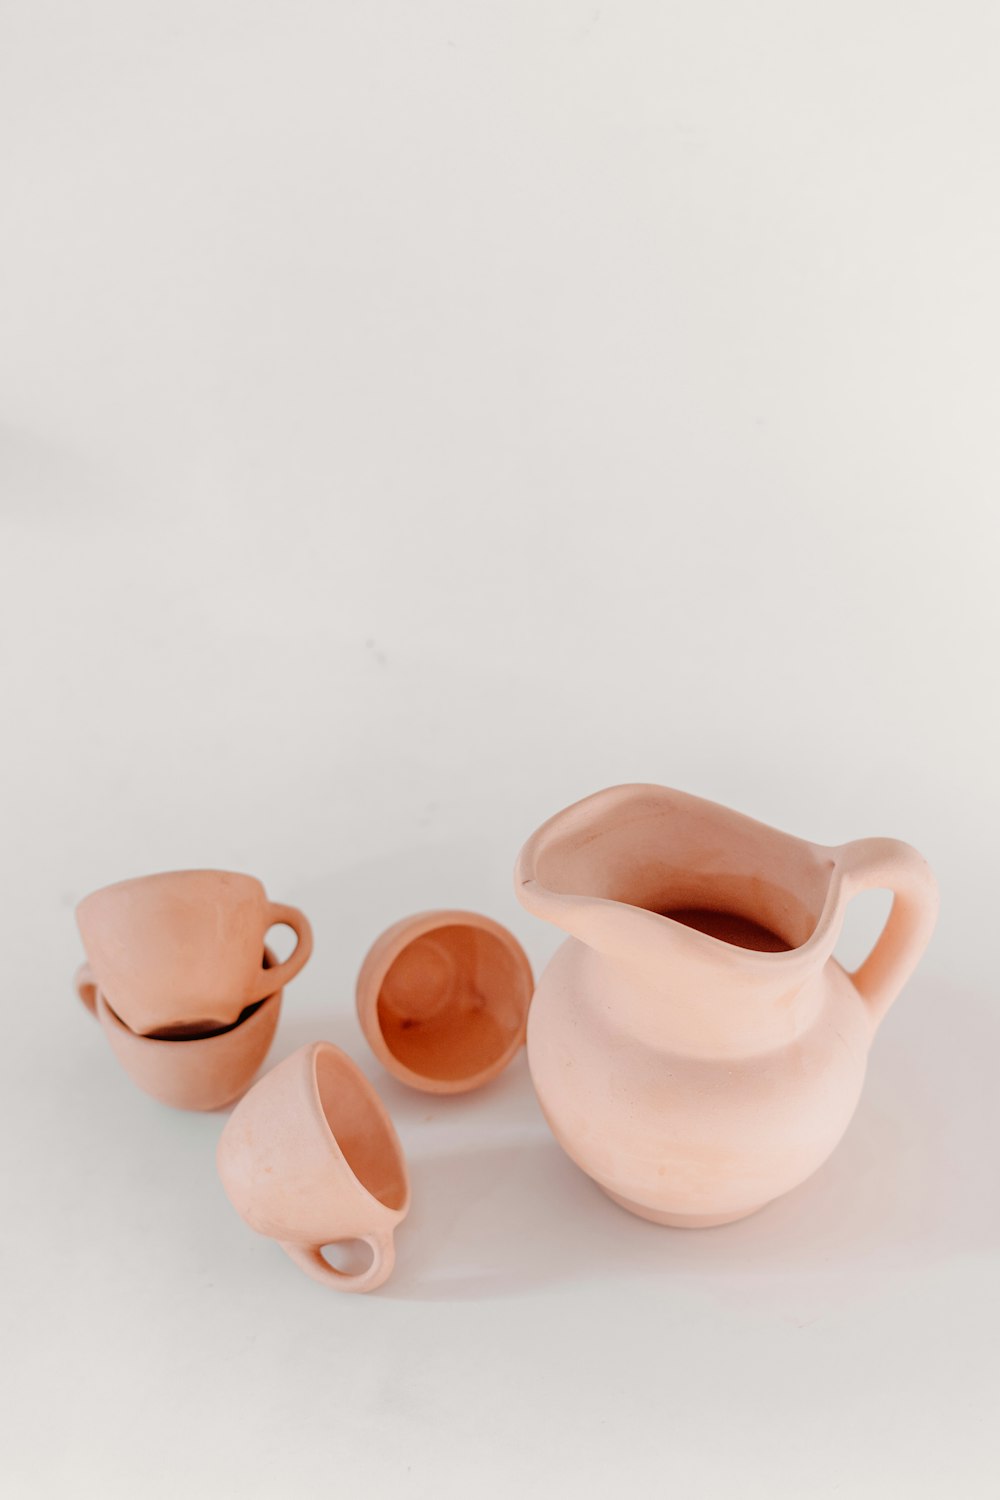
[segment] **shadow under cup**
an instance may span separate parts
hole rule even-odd
[[[282,990],[248,1007],[234,1025],[193,1036],[175,1037],[151,1037],[132,1032],[116,1014],[84,965],[77,975],[77,992],[98,1020],[115,1055],[134,1083],[143,1091],[170,1107],[196,1111],[212,1111],[231,1103],[246,1092],[271,1047],[279,1019],[283,994]],[[270,949],[264,949],[264,968],[277,968],[277,961]]]

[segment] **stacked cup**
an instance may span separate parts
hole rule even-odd
[[[269,1049],[278,1022],[283,988],[306,964],[312,949],[311,927],[301,910],[269,900],[261,883],[251,876],[213,869],[154,874],[114,884],[90,894],[78,906],[76,916],[88,960],[75,976],[78,992],[100,1023],[116,1056],[139,1087],[168,1105],[195,1110],[212,1110],[231,1102],[245,1091]],[[269,928],[281,924],[293,928],[298,942],[290,957],[279,964],[264,942]]]

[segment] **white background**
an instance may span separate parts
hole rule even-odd
[[[0,451],[3,564],[2,894],[7,982],[1,1074],[4,1309],[0,1480],[13,1495],[459,1497],[995,1497],[1000,1299],[997,935],[1000,305],[1000,43],[994,4],[632,3],[6,3],[0,4]],[[541,965],[558,938],[515,906],[509,874],[519,845],[543,818],[601,785],[636,779],[679,785],[821,842],[885,833],[913,841],[940,875],[943,916],[928,956],[878,1037],[860,1110],[839,1152],[806,1187],[738,1226],[695,1234],[656,1229],[614,1208],[557,1150],[535,1106],[523,1056],[495,1085],[465,1100],[435,1101],[395,1086],[366,1051],[353,1014],[353,978],[368,943],[395,917],[432,905],[472,906],[509,923]],[[250,870],[314,920],[316,957],[289,991],[274,1059],[319,1036],[344,1044],[375,1080],[405,1140],[414,1192],[393,1281],[367,1299],[326,1294],[238,1221],[216,1181],[212,1155],[222,1119],[169,1112],[132,1089],[69,987],[80,952],[71,911],[85,891],[129,874],[201,863]]]

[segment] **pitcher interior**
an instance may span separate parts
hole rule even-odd
[[[712,804],[654,788],[633,793],[620,805],[596,809],[593,821],[579,818],[545,842],[536,859],[536,876],[542,886],[562,895],[598,898],[649,910],[736,946],[772,953],[801,947],[811,936],[822,913],[833,865],[826,851]]]

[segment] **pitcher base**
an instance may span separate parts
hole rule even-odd
[[[671,1227],[698,1229],[714,1227],[738,1221],[756,1212],[765,1205],[761,1204],[754,1207],[720,1215],[692,1215],[668,1213],[656,1210],[613,1192],[607,1188],[602,1188],[608,1197],[628,1211],[648,1221]]]

